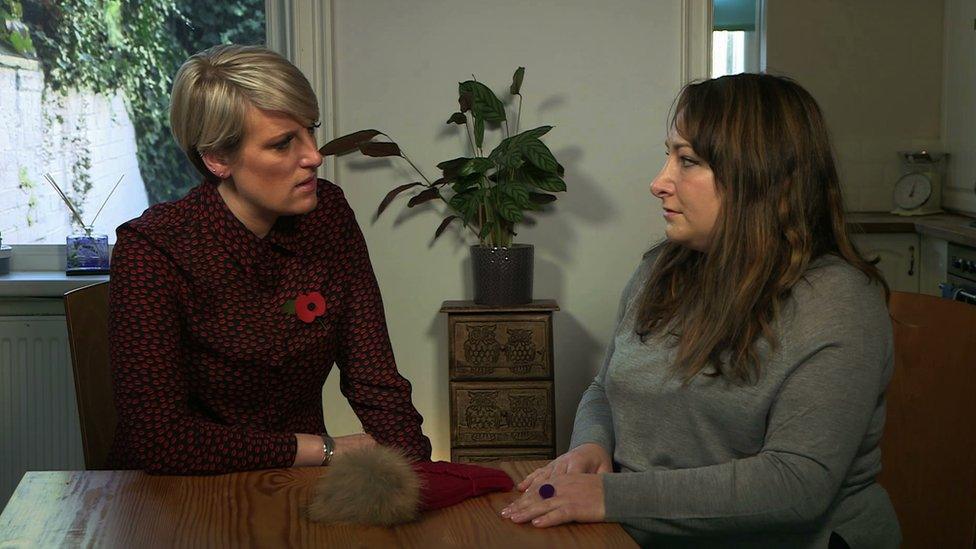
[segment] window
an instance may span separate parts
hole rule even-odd
[[[758,72],[764,69],[763,64],[764,33],[763,24],[764,4],[763,0],[713,0],[713,14],[711,72],[713,78],[725,75],[746,72]]]
[[[0,117],[4,129],[0,136],[0,236],[4,244],[65,244],[65,237],[81,228],[44,176],[50,174],[85,221],[114,242],[116,227],[156,203],[178,198],[201,180],[171,137],[168,120],[168,102],[172,76],[187,55],[219,43],[261,44],[266,42],[265,0],[232,0],[218,3],[207,0],[64,0],[57,2],[34,0],[0,2]],[[109,199],[108,195],[121,175],[123,181]]]

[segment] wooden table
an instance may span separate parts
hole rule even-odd
[[[518,492],[494,493],[465,501],[458,505],[428,513],[418,522],[394,528],[318,524],[307,519],[303,512],[315,480],[328,471],[325,467],[257,471],[208,477],[152,476],[137,471],[29,472],[24,476],[0,517],[0,547],[102,546],[111,547],[411,547],[430,549],[437,547],[502,547],[509,549],[528,547],[637,547],[618,524],[571,524],[543,530],[501,519],[498,512],[518,496]],[[497,464],[517,480],[544,462],[514,462]]]

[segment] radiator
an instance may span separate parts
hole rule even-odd
[[[84,460],[65,320],[63,316],[1,316],[0,321],[0,510],[4,507],[25,472],[43,470],[84,470]]]

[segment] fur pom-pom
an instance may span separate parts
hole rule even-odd
[[[319,480],[313,490],[308,512],[312,520],[325,523],[342,522],[370,525],[391,526],[415,520],[419,512],[421,481],[408,460],[400,451],[383,446],[376,446],[369,448],[354,450],[335,458],[324,477]]]

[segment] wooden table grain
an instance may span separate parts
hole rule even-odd
[[[506,548],[637,547],[619,524],[574,524],[545,529],[515,524],[500,518],[499,511],[518,496],[517,492],[487,494],[448,508],[426,513],[420,521],[394,528],[318,524],[309,520],[303,512],[316,479],[328,472],[328,468],[301,468],[247,472],[208,477],[152,476],[134,471],[29,472],[24,476],[0,517],[0,547],[313,547],[398,547],[431,549],[439,547]],[[513,462],[496,464],[517,480],[544,462]]]

